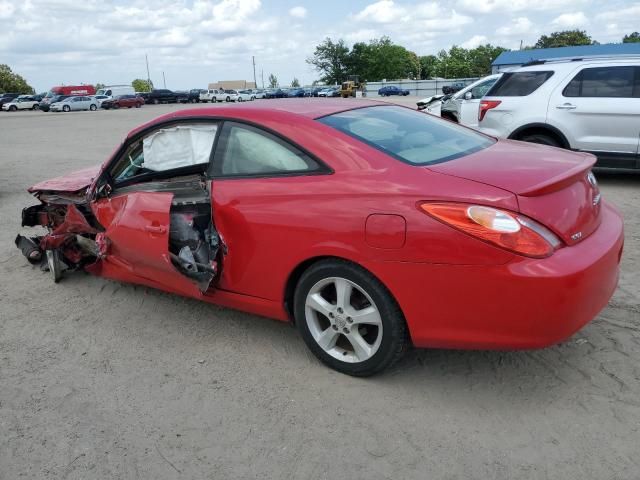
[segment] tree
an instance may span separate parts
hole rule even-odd
[[[468,60],[470,64],[470,68],[471,76],[482,76],[490,74],[492,69],[491,64],[499,55],[508,49],[498,46],[492,46],[490,43],[485,45],[481,45],[473,49],[470,49],[468,53]]]
[[[13,72],[9,66],[5,64],[0,64],[0,92],[9,92],[29,94],[34,94],[35,92],[33,88],[29,85],[23,77]]]
[[[274,74],[270,74],[268,78],[269,86],[270,88],[274,88],[278,87],[279,81],[278,83],[278,79]]]
[[[101,83],[100,84],[99,82],[95,84],[94,87],[97,90],[95,91],[102,89],[106,86],[105,84]]]
[[[550,33],[550,35],[542,35],[538,40],[534,46],[536,48],[548,48],[572,46],[587,45],[597,44],[584,30],[570,30]]]
[[[428,55],[419,57],[420,69],[420,79],[429,79],[435,75],[437,63],[437,57],[434,55]]]
[[[311,65],[322,74],[322,80],[327,83],[332,84],[340,84],[347,73],[347,66],[349,53],[349,49],[345,44],[344,40],[341,39],[334,43],[328,36],[320,45],[316,46],[313,56],[307,59],[306,62]]]
[[[294,77],[291,83],[291,87],[297,88],[300,87],[300,84],[298,79]]]
[[[150,92],[153,88],[153,84],[149,80],[139,79],[135,79],[131,82],[133,87],[136,92]]]
[[[625,43],[640,43],[640,33],[636,31],[630,34],[624,36],[622,42]]]

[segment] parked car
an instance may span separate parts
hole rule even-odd
[[[88,96],[70,96],[60,101],[50,104],[50,110],[55,112],[59,111],[65,112],[87,110],[94,111],[98,109],[98,103],[96,99]]]
[[[150,103],[147,101],[149,96],[149,92],[135,92],[135,95],[143,99],[145,103]]]
[[[332,88],[328,90],[324,96],[329,98],[332,97],[339,97],[341,96],[341,92],[340,88],[335,87],[337,88]]]
[[[442,103],[436,113],[431,108],[428,112],[451,121],[473,128],[477,128],[478,124],[478,112],[480,100],[502,75],[501,73],[484,77],[451,95],[445,96],[439,96],[438,100]],[[417,102],[418,110],[422,110],[430,103],[429,100],[435,97],[428,97]]]
[[[380,88],[378,91],[378,95],[383,96],[389,96],[393,95],[406,96],[410,94],[410,91],[405,89],[400,88],[396,86],[387,86]]]
[[[582,59],[553,61],[540,61],[506,73],[493,86],[481,101],[479,111],[479,127],[483,132],[497,137],[513,139],[595,154],[598,159],[597,167],[635,171],[639,171],[640,102],[640,59],[634,58],[590,59],[586,57]]]
[[[100,94],[101,95],[95,94],[97,95],[91,96],[96,99],[99,109],[102,105],[103,101],[111,99],[109,96]]]
[[[68,95],[56,95],[50,96],[47,94],[39,104],[39,110],[46,112],[50,111],[50,108],[53,103],[61,102],[66,99],[72,96]],[[99,103],[99,101],[96,102]]]
[[[4,104],[12,101],[19,96],[21,95],[17,93],[3,93],[5,94],[0,94],[0,108],[1,110]]]
[[[305,96],[305,90],[302,88],[295,88],[288,90],[287,95],[288,98],[301,98]]]
[[[327,87],[321,86],[317,87],[314,87],[310,89],[310,96],[317,97],[318,97],[320,92],[326,88]]]
[[[185,104],[186,103],[190,103],[190,92],[186,91],[176,90],[174,92],[176,96],[176,103],[181,103]]]
[[[199,97],[201,102],[205,103],[212,102],[216,102],[216,95],[221,91],[217,89],[208,89],[201,93],[200,93]]]
[[[112,98],[119,96],[126,95],[134,95],[135,91],[134,87],[130,85],[112,85],[110,86],[106,86],[100,89],[95,92],[96,96],[100,95],[101,96],[103,95]]]
[[[200,95],[207,92],[207,90],[203,89],[191,89],[188,93],[188,102],[191,103],[200,103]]]
[[[101,108],[108,109],[130,108],[134,107],[139,109],[144,103],[144,99],[135,95],[120,95],[111,99],[107,99],[101,102]]]
[[[29,190],[39,201],[22,211],[22,227],[47,227],[45,234],[16,237],[16,244],[33,264],[43,262],[56,282],[76,269],[286,321],[294,321],[305,343],[322,362],[346,374],[364,376],[373,374],[396,362],[411,344],[423,348],[523,349],[543,347],[566,339],[596,316],[607,304],[616,288],[624,239],[622,218],[616,209],[603,200],[591,170],[595,157],[526,143],[499,140],[405,107],[364,100],[307,101],[294,99],[272,108],[265,104],[257,118],[253,105],[185,110],[165,115],[132,131],[102,167],[91,168],[34,185]],[[212,190],[206,178],[220,179]]]
[[[258,89],[256,90],[252,90],[252,93],[256,100],[257,99],[261,99],[265,98],[265,90],[263,89]]]
[[[283,89],[277,88],[270,88],[265,91],[265,98],[269,99],[278,98],[284,98],[288,95],[286,93]]]
[[[167,89],[155,89],[149,92],[146,103],[156,104],[165,103],[177,103],[179,95],[172,91]]]
[[[247,101],[251,101],[255,100],[255,96],[251,92],[250,90],[240,90],[236,91],[236,101],[240,102]]]
[[[2,103],[1,109],[5,111],[30,110],[37,110],[39,107],[39,103],[33,96],[29,95],[21,95],[10,101]]]
[[[450,95],[455,93],[464,88],[465,88],[466,84],[463,82],[456,82],[452,84],[445,86],[442,87],[442,93],[446,95]]]

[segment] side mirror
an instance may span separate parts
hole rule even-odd
[[[467,100],[471,100],[473,97],[473,95],[471,91],[469,91],[464,94],[464,99]]]

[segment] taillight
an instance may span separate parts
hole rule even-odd
[[[482,121],[485,116],[487,111],[496,107],[501,104],[501,101],[493,100],[484,100],[480,102],[478,113],[478,121]]]
[[[419,204],[419,208],[432,217],[452,227],[481,240],[518,254],[535,258],[542,258],[550,256],[562,243],[557,236],[547,228],[531,219],[515,213],[486,206],[452,203],[432,203],[426,202]]]

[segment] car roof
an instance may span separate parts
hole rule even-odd
[[[247,103],[230,106],[179,110],[159,117],[147,123],[136,128],[129,133],[128,138],[147,128],[167,121],[188,118],[196,118],[200,119],[208,117],[217,118],[222,117],[244,119],[250,119],[254,113],[256,117],[263,118],[265,114],[272,114],[271,118],[280,116],[284,119],[297,116],[309,119],[315,119],[329,115],[354,109],[375,106],[385,106],[394,105],[387,102],[357,99],[336,99],[300,98],[298,99],[286,99]]]
[[[530,71],[572,71],[577,68],[581,67],[590,66],[624,65],[635,66],[640,65],[640,57],[636,58],[622,57],[616,58],[590,58],[586,57],[582,59],[573,59],[551,60],[541,62],[537,62],[519,67],[512,70],[506,70],[502,73],[508,73]]]

